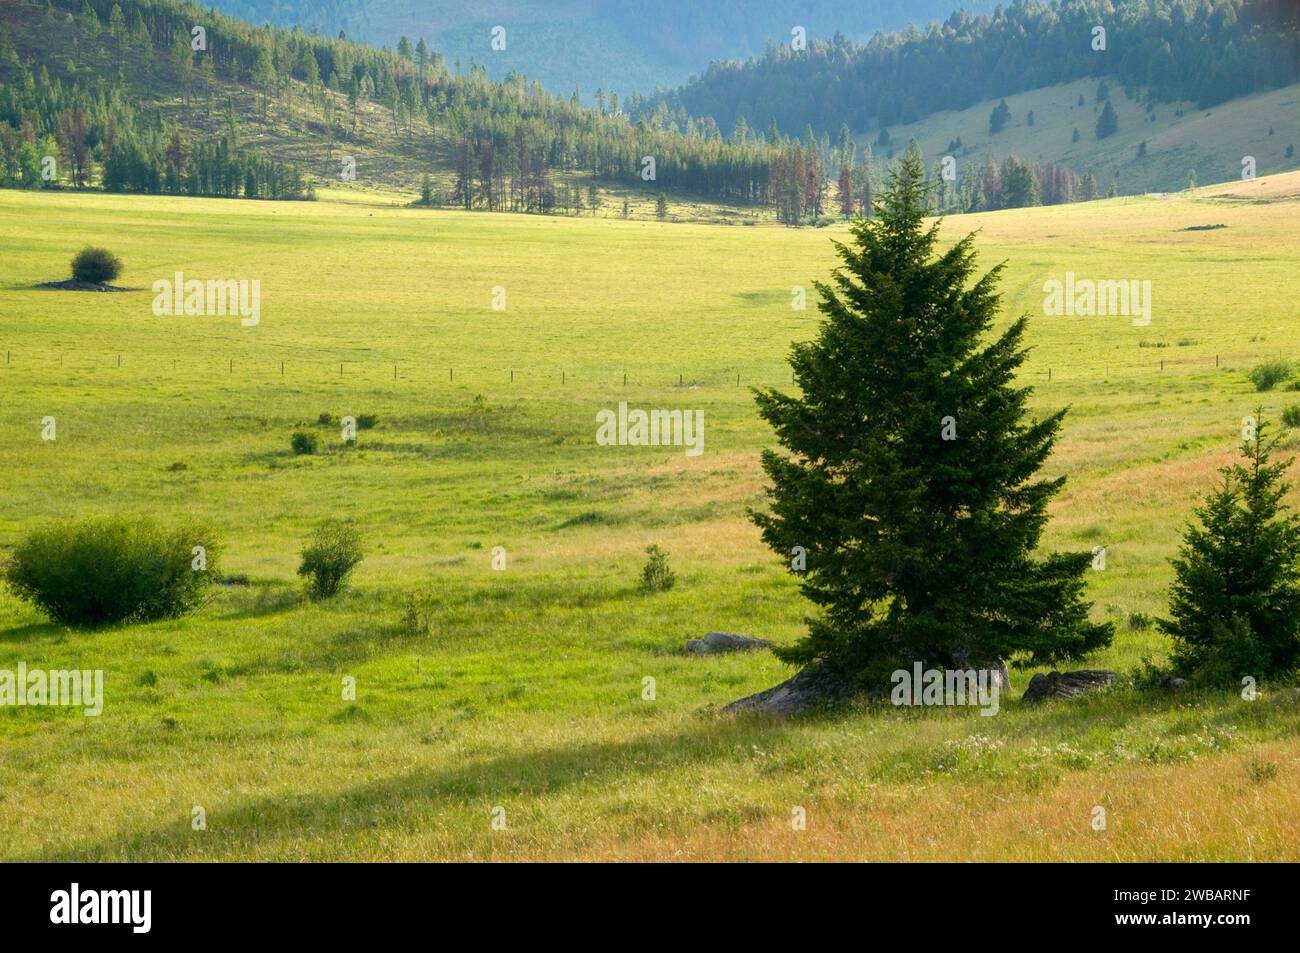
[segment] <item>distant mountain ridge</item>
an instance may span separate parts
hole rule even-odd
[[[246,21],[313,30],[335,37],[341,29],[351,38],[394,48],[403,35],[415,43],[421,36],[450,63],[485,65],[491,77],[502,80],[512,69],[566,96],[578,85],[588,102],[598,87],[625,96],[635,89],[644,95],[683,84],[714,62],[760,55],[771,42],[789,42],[793,27],[802,26],[809,39],[830,39],[837,32],[866,42],[875,32],[897,30],[946,18],[957,7],[990,13],[997,0],[814,0],[794,5],[776,0],[747,0],[743,2],[692,2],[688,0],[456,0],[211,0],[213,8]],[[505,27],[506,49],[496,52],[490,46],[492,26]]]

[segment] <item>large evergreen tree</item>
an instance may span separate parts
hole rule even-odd
[[[1273,442],[1265,439],[1265,425],[1261,418],[1241,446],[1244,462],[1221,468],[1222,483],[1195,512],[1198,523],[1187,528],[1179,555],[1173,562],[1176,578],[1171,590],[1170,619],[1160,621],[1160,627],[1174,639],[1173,663],[1177,671],[1206,683],[1227,685],[1249,675],[1258,678],[1291,674],[1300,666],[1300,519],[1283,502],[1289,486],[1282,479],[1292,461],[1270,462]]]
[[[755,392],[759,409],[788,453],[763,452],[771,512],[752,514],[767,543],[786,557],[799,546],[807,554],[802,591],[821,610],[800,642],[779,654],[789,662],[826,664],[866,687],[883,685],[890,672],[918,661],[934,667],[987,667],[1008,659],[1026,664],[1077,658],[1110,642],[1111,626],[1089,622],[1083,577],[1090,564],[1089,552],[1033,556],[1047,519],[1046,506],[1065,481],[1035,476],[1049,455],[1065,411],[1034,421],[1025,412],[1030,389],[1013,385],[1023,358],[1024,317],[984,346],[999,300],[994,291],[1001,266],[974,280],[973,235],[938,253],[937,225],[925,226],[928,203],[920,155],[911,150],[876,201],[877,218],[854,223],[852,244],[835,244],[843,264],[829,284],[817,283],[824,319],[815,340],[793,346],[790,359],[800,397],[769,390]]]

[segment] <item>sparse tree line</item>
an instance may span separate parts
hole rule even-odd
[[[1091,173],[1080,176],[1063,166],[1048,162],[1032,163],[1017,156],[1009,156],[1001,161],[985,160],[954,182],[946,181],[938,168],[934,177],[936,209],[940,211],[962,213],[1090,201],[1100,196],[1095,176]]]

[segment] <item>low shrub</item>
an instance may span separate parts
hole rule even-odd
[[[88,283],[103,284],[113,280],[122,273],[122,262],[106,248],[87,246],[74,257],[71,264],[72,275],[74,280]]]
[[[667,566],[667,554],[663,553],[657,545],[652,545],[645,550],[649,558],[642,571],[640,588],[644,593],[665,591],[672,588],[676,580],[675,573]]]
[[[1278,360],[1257,365],[1247,375],[1257,391],[1268,391],[1291,378],[1294,369],[1289,361]]]
[[[1293,405],[1284,409],[1281,416],[1282,421],[1287,427],[1294,428],[1300,428],[1300,405]]]
[[[319,439],[316,434],[305,431],[294,431],[291,440],[291,445],[294,453],[298,455],[311,455],[317,452],[319,445]]]
[[[356,529],[349,524],[333,521],[320,526],[302,552],[302,561],[297,574],[308,578],[308,595],[314,599],[334,597],[342,588],[348,577],[363,557],[360,536]]]
[[[402,612],[401,628],[404,633],[411,636],[428,636],[432,631],[436,617],[436,600],[430,596],[411,593],[406,596]]]
[[[369,414],[360,414],[356,419],[357,428],[364,430],[372,429],[377,425],[378,421],[377,415]]]
[[[56,525],[34,531],[21,541],[4,568],[4,579],[17,595],[36,606],[52,620],[66,625],[92,627],[122,622],[145,621],[182,615],[200,606],[215,576],[219,546],[211,530],[197,523],[165,527],[146,520],[108,518]],[[202,546],[202,560],[194,550]]]

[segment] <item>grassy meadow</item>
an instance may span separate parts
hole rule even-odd
[[[692,658],[682,644],[713,629],[794,641],[808,608],[745,514],[763,503],[759,450],[772,442],[748,388],[789,385],[786,348],[816,329],[814,280],[826,279],[848,226],[803,230],[398,209],[379,199],[288,203],[0,191],[0,558],[33,527],[98,514],[204,517],[222,530],[221,574],[244,576],[187,619],[90,631],[66,630],[0,591],[0,667],[104,669],[104,714],[57,708],[0,708],[0,855],[7,860],[473,859],[1300,860],[1300,698],[1290,686],[1266,686],[1252,703],[1231,693],[1145,694],[1130,686],[1030,711],[1016,702],[1031,673],[1019,672],[999,714],[862,705],[836,715],[783,722],[720,715],[718,708],[792,674],[769,654]],[[1149,621],[1163,611],[1173,552],[1192,504],[1234,454],[1242,417],[1260,407],[1273,420],[1300,392],[1255,393],[1245,373],[1261,361],[1295,357],[1300,271],[1300,172],[1235,187],[951,218],[941,228],[946,240],[976,229],[984,267],[1005,261],[1004,317],[1029,312],[1036,408],[1072,408],[1048,472],[1068,475],[1045,546],[1107,550],[1107,568],[1089,576],[1095,615],[1117,623],[1115,645],[1078,666],[1132,671],[1169,650]],[[151,284],[180,270],[186,277],[260,280],[261,324],[247,329],[234,317],[154,317]],[[309,604],[294,570],[311,528],[332,516],[355,519],[368,552],[344,596]],[[1042,283],[1065,275],[1152,281],[1153,319],[1044,317]],[[629,407],[705,410],[705,450],[596,446],[596,411]],[[119,294],[43,290],[86,242],[110,247],[126,264]],[[649,544],[665,549],[679,580],[670,592],[643,596],[636,586]],[[350,449],[320,414],[379,417]],[[297,428],[319,432],[322,453],[294,457],[288,441]],[[792,287],[807,288],[808,310],[791,309]],[[341,700],[344,676],[356,678],[356,702]],[[44,417],[57,419],[57,440],[41,440]],[[1107,809],[1107,829],[1092,829],[1094,806]],[[794,807],[805,809],[807,830],[791,829]],[[206,830],[191,829],[193,807],[206,811]]]

